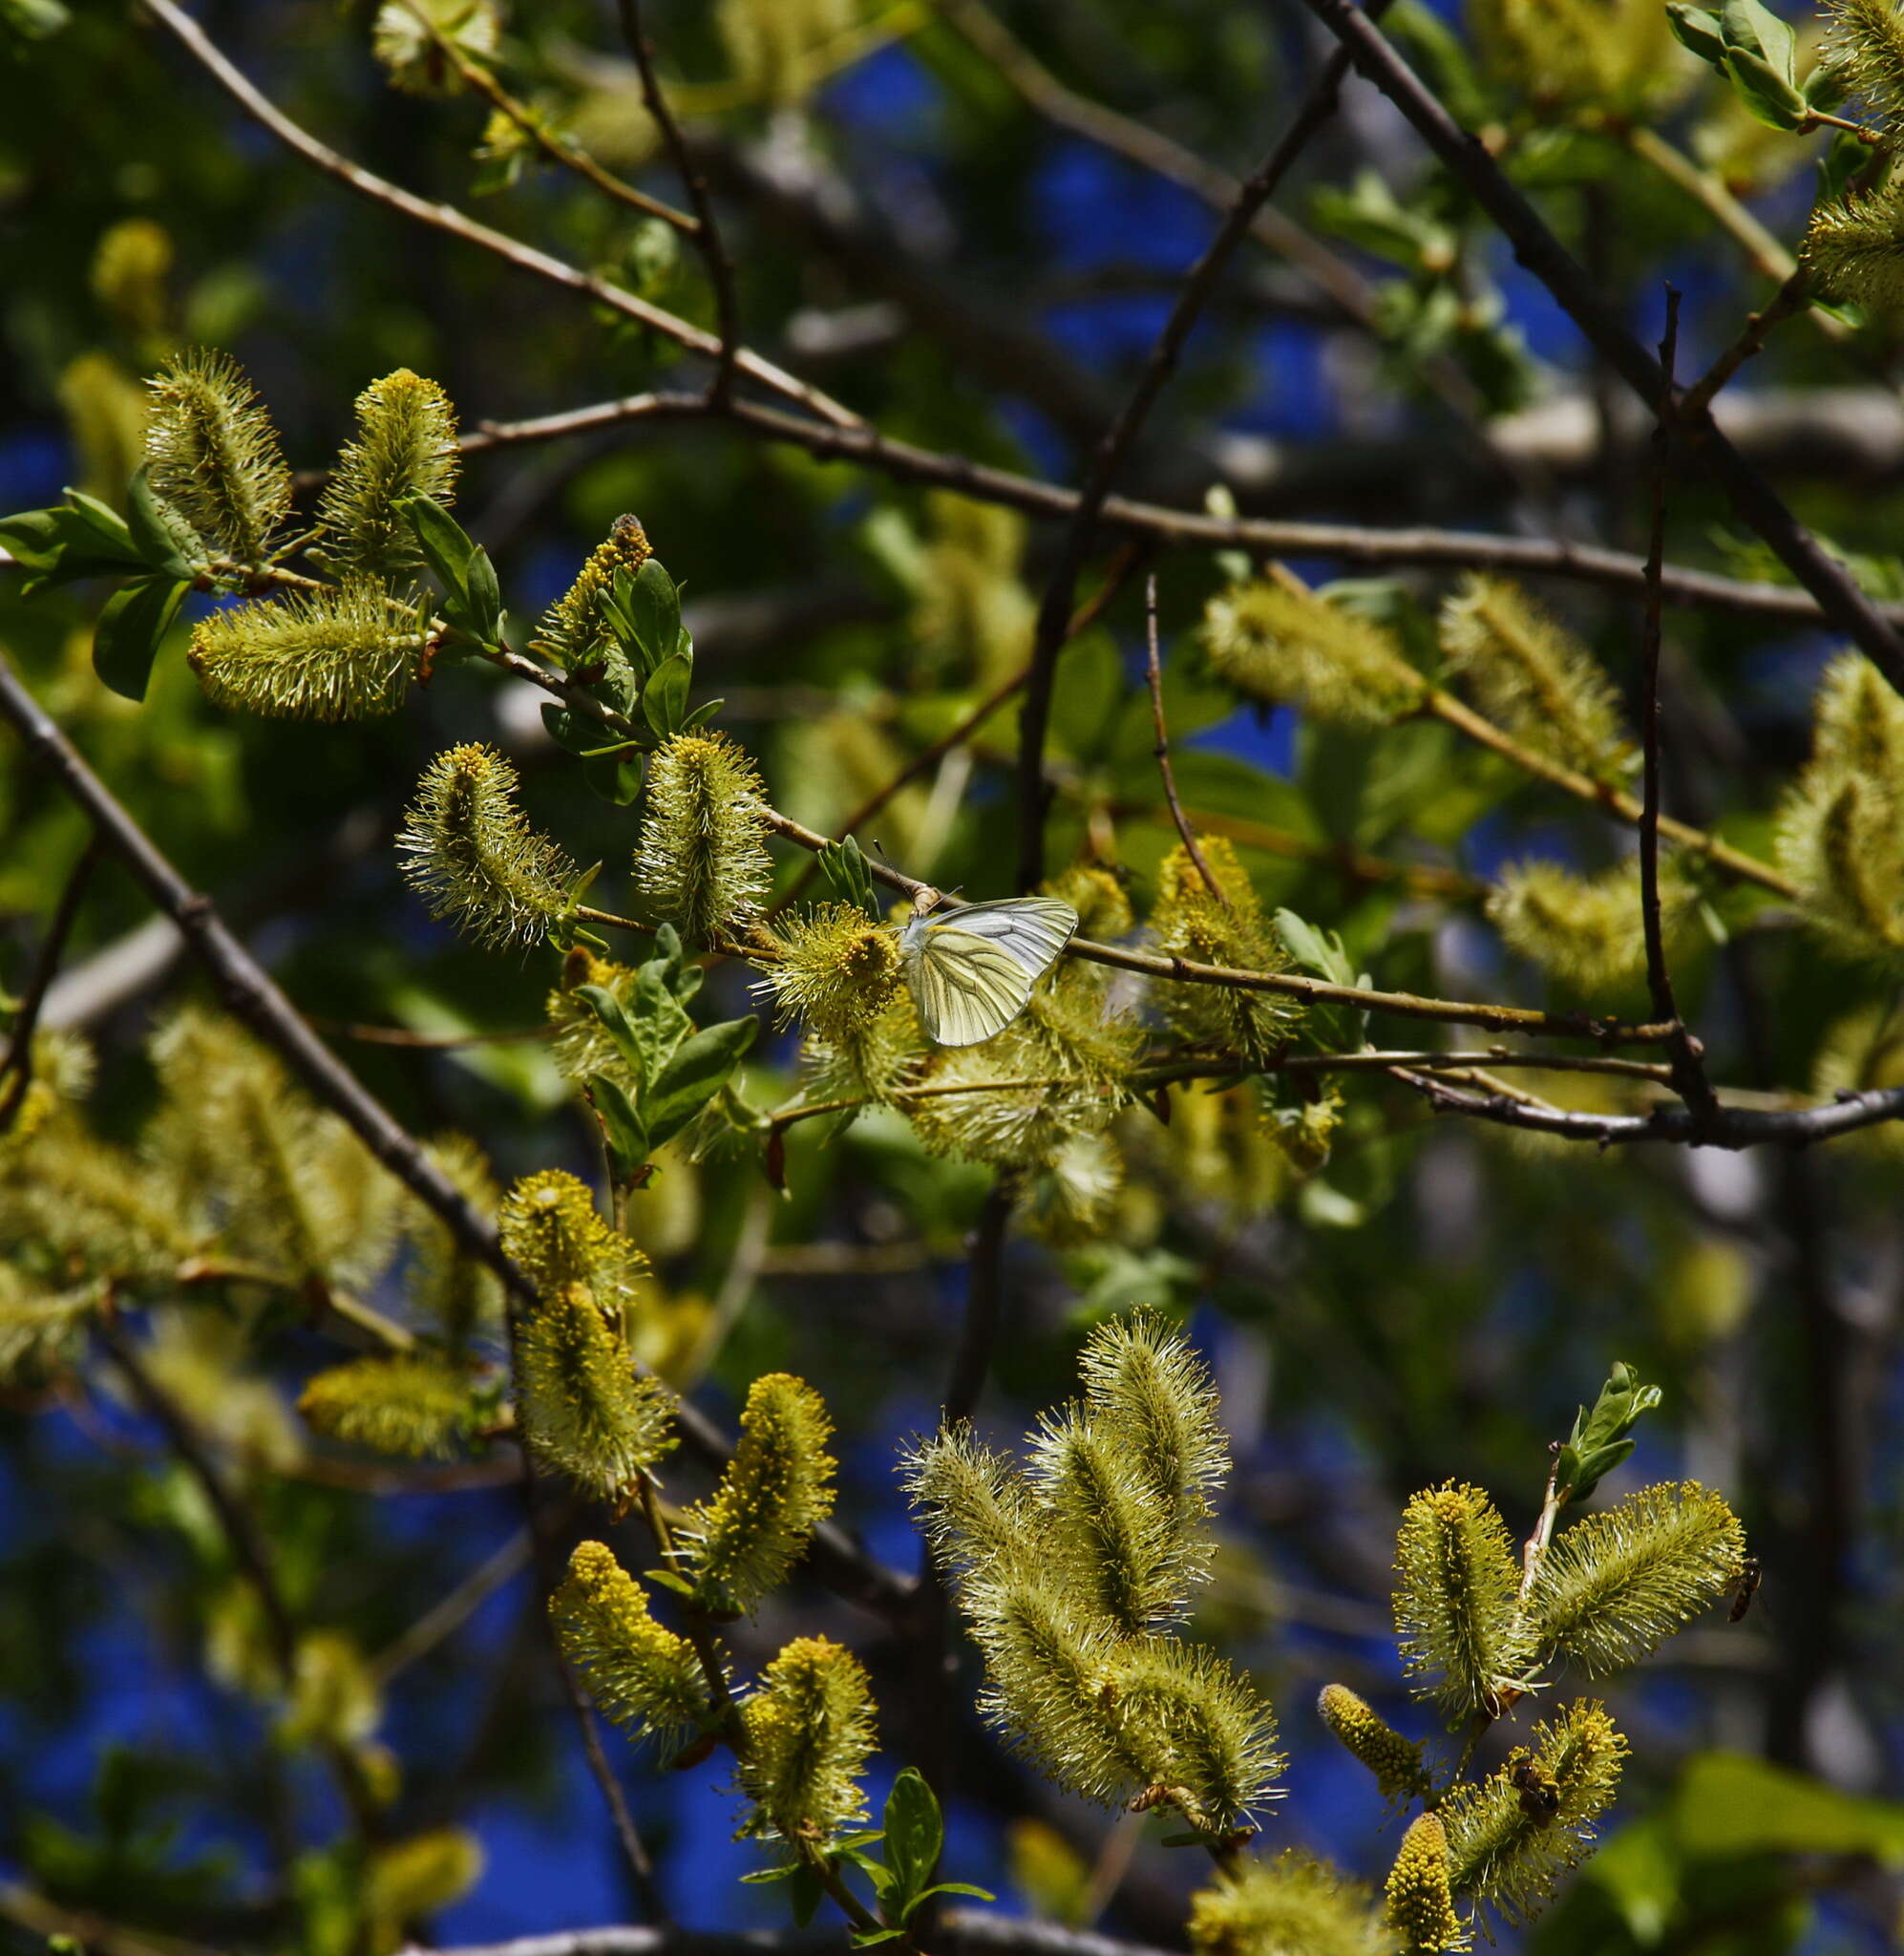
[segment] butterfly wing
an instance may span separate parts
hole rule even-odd
[[[1069,904],[1048,898],[1022,898],[974,904],[949,914],[941,925],[928,925],[929,935],[947,928],[988,940],[1021,965],[1034,981],[1052,966],[1078,927],[1078,914]]]
[[[950,1048],[973,1045],[994,1036],[1024,1010],[1035,983],[1056,959],[1077,925],[1076,913],[1068,905],[1047,899],[1026,899],[969,906],[925,926],[907,946],[904,967],[928,1038]]]

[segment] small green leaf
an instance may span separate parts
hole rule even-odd
[[[929,1882],[943,1846],[943,1828],[940,1806],[931,1788],[918,1769],[909,1767],[899,1773],[885,1805],[886,1858],[906,1897],[916,1897]]]
[[[850,1849],[836,1849],[836,1858],[859,1869],[868,1879],[877,1896],[882,1900],[895,1888],[897,1878],[892,1869],[862,1852]]]
[[[666,740],[681,731],[686,718],[688,694],[691,681],[691,662],[678,653],[663,661],[656,669],[644,687],[641,697],[642,712],[659,739]]]
[[[647,1132],[625,1090],[611,1076],[596,1074],[585,1082],[585,1092],[602,1124],[612,1175],[617,1183],[625,1186],[634,1184],[650,1153]]]
[[[501,616],[501,601],[498,582],[492,563],[485,549],[474,548],[466,567],[466,582],[470,611],[467,627],[484,645],[494,645],[499,634]]]
[[[824,1898],[825,1891],[816,1870],[803,1860],[795,1869],[790,1886],[792,1911],[796,1926],[804,1928],[811,1924]]]
[[[125,585],[109,599],[95,628],[94,666],[98,677],[113,691],[138,702],[145,697],[152,662],[188,587],[184,582],[154,576]]]
[[[453,601],[467,613],[470,606],[469,577],[471,564],[477,547],[441,504],[418,490],[400,498],[397,505],[413,528],[424,557]]]
[[[860,906],[877,922],[881,913],[876,898],[870,867],[856,840],[849,836],[839,842],[825,842],[818,851],[818,866],[830,888],[840,901]]]
[[[1818,161],[1819,181],[1818,202],[1821,205],[1841,201],[1846,195],[1851,181],[1868,161],[1871,153],[1859,139],[1846,132],[1841,132]]]
[[[621,807],[630,805],[639,796],[643,778],[640,757],[625,759],[610,755],[584,756],[582,763],[582,778],[593,794],[613,805]]]
[[[692,732],[711,722],[725,703],[725,698],[715,698],[705,703],[691,713],[683,725],[682,732]]]
[[[897,1928],[883,1928],[876,1931],[856,1932],[851,1939],[851,1946],[857,1948],[866,1947],[897,1939],[904,1932]]]
[[[682,1041],[656,1073],[643,1105],[652,1144],[658,1147],[677,1133],[725,1086],[758,1032],[758,1018],[749,1017],[709,1026]]]
[[[1757,0],[1724,0],[1720,13],[1720,28],[1728,54],[1742,51],[1763,60],[1777,77],[1790,87],[1795,81],[1795,35],[1792,28]]]
[[[738,1878],[743,1884],[760,1885],[777,1882],[792,1878],[799,1871],[799,1863],[793,1863],[768,1869],[753,1871],[742,1875]]]
[[[1682,47],[1705,62],[1718,67],[1724,61],[1725,47],[1717,13],[1705,8],[1689,4],[1689,0],[1668,0],[1666,11],[1670,29]]]
[[[679,593],[673,580],[657,558],[648,557],[635,578],[629,609],[636,635],[652,668],[676,654],[681,627]]]
[[[1725,70],[1743,105],[1757,120],[1776,129],[1788,132],[1798,130],[1808,112],[1804,98],[1788,79],[1779,74],[1769,62],[1743,48],[1727,48]]]

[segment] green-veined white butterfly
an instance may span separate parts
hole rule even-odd
[[[1079,925],[1073,907],[1051,898],[1024,898],[971,904],[936,919],[925,914],[937,894],[926,890],[900,932],[901,967],[928,1038],[942,1046],[964,1048],[996,1035],[1024,1010],[1038,981],[1061,954]]]

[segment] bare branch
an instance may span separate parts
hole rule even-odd
[[[1158,638],[1156,580],[1153,574],[1146,581],[1146,622],[1147,675],[1156,739],[1154,752],[1170,814],[1185,849],[1210,894],[1223,904],[1228,901],[1213,873],[1179,799],[1171,762],[1163,695]]]
[[[7,1051],[0,1066],[0,1137],[10,1131],[31,1087],[34,1070],[32,1045],[47,994],[54,977],[93,870],[103,849],[96,830],[91,834],[65,882],[23,993],[14,1011]]]

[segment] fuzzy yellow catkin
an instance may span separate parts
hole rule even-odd
[[[650,1737],[665,1745],[686,1736],[700,1725],[709,1712],[707,1682],[698,1658],[687,1640],[653,1620],[644,1589],[624,1570],[606,1544],[585,1540],[573,1550],[566,1578],[549,1600],[550,1615],[564,1657],[576,1669],[603,1715],[638,1739]]]
[[[1840,78],[1848,93],[1888,120],[1904,111],[1904,17],[1893,0],[1824,0],[1820,10],[1826,31],[1820,46],[1820,60]]]
[[[864,1823],[866,1809],[860,1776],[877,1742],[873,1700],[866,1669],[854,1655],[824,1636],[799,1638],[786,1645],[762,1671],[757,1689],[740,1707],[742,1738],[737,1756],[737,1784],[754,1807],[742,1832],[821,1847],[846,1830]]]
[[[417,491],[443,504],[453,501],[460,459],[455,413],[441,386],[405,368],[369,383],[354,402],[356,436],[345,447],[317,509],[325,555],[329,563],[351,566],[386,579],[416,570],[424,560],[413,530],[396,505],[402,496]]]
[[[336,586],[247,603],[212,611],[194,627],[187,660],[212,704],[264,715],[338,722],[389,714],[401,707],[413,680],[422,642],[418,620],[407,606],[393,606],[386,586],[371,577],[352,571]]]
[[[529,649],[567,669],[584,665],[605,652],[610,635],[603,609],[604,600],[612,594],[617,571],[626,570],[633,577],[652,554],[652,547],[637,517],[625,513],[616,519],[606,539],[593,549],[567,592],[545,611]],[[667,657],[675,648],[654,648],[660,657]]]
[[[849,1039],[870,1027],[895,997],[899,985],[899,956],[896,933],[873,922],[857,904],[829,903],[780,923],[773,935],[778,955],[754,989],[773,998],[781,1024],[798,1020],[819,1038],[833,1043]]]
[[[1632,858],[1597,874],[1584,877],[1552,861],[1533,860],[1506,865],[1486,900],[1486,914],[1511,950],[1586,991],[1634,981],[1645,971],[1645,941],[1638,858]],[[1662,935],[1669,950],[1684,941],[1697,915],[1697,893],[1671,858],[1659,864],[1658,893]]]
[[[434,916],[451,919],[483,944],[497,947],[539,942],[566,911],[577,866],[555,842],[535,831],[516,803],[518,772],[500,753],[482,744],[466,743],[438,755],[425,772],[397,843],[407,879],[421,894]]]
[[[1195,1956],[1393,1956],[1396,1939],[1386,1927],[1369,1889],[1300,1849],[1286,1849],[1272,1860],[1243,1858],[1195,1897],[1187,1928]]]
[[[1427,1956],[1465,1947],[1467,1939],[1450,1893],[1447,1835],[1442,1820],[1434,1812],[1419,1816],[1407,1831],[1386,1884],[1386,1920],[1401,1935],[1407,1956]]]
[[[451,1457],[471,1418],[471,1381],[467,1372],[422,1352],[369,1355],[319,1372],[306,1384],[297,1408],[312,1427],[333,1438],[379,1452],[417,1458]]]
[[[1414,1496],[1407,1506],[1398,1535],[1394,1612],[1402,1655],[1418,1695],[1435,1697],[1453,1721],[1498,1706],[1501,1690],[1521,1681],[1531,1654],[1516,1605],[1519,1576],[1507,1528],[1490,1499],[1480,1488],[1450,1482]]]
[[[1301,587],[1267,581],[1237,585],[1209,601],[1200,638],[1215,672],[1240,691],[1272,704],[1288,703],[1322,719],[1364,731],[1387,726],[1415,710],[1426,692],[1426,682],[1408,664],[1398,642],[1381,627]]]
[[[145,451],[149,483],[156,498],[216,550],[243,565],[262,565],[269,557],[277,530],[291,508],[291,478],[268,413],[239,366],[223,353],[195,348],[169,360],[148,383],[151,398]]]
[[[1149,921],[1151,930],[1164,953],[1196,963],[1265,973],[1285,969],[1288,959],[1232,845],[1225,838],[1208,837],[1199,847],[1220,894],[1212,894],[1187,850],[1180,845],[1168,855],[1158,872],[1158,897]],[[1270,1058],[1286,1041],[1301,1008],[1293,998],[1273,992],[1216,985],[1167,981],[1158,986],[1164,1013],[1173,1030],[1190,1045],[1233,1052],[1257,1063]]]
[[[1826,297],[1856,303],[1881,318],[1895,318],[1904,308],[1904,199],[1893,185],[1885,184],[1863,195],[1849,195],[1833,202],[1821,202],[1814,209],[1801,248],[1801,258]]]
[[[1318,1699],[1318,1714],[1335,1738],[1375,1775],[1382,1795],[1392,1799],[1405,1799],[1426,1796],[1431,1785],[1420,1743],[1407,1740],[1389,1725],[1357,1693],[1338,1682],[1324,1686]]]
[[[635,859],[636,882],[644,897],[695,946],[712,946],[743,932],[757,920],[771,882],[772,864],[765,846],[766,790],[750,756],[722,733],[679,734],[661,747],[649,763],[645,814]]]

